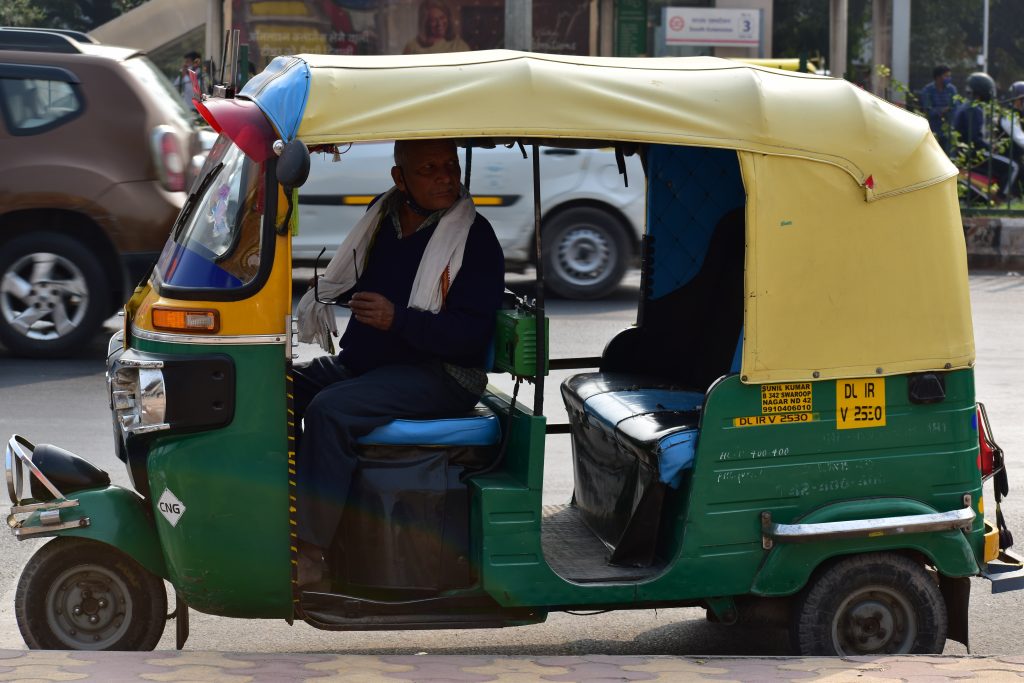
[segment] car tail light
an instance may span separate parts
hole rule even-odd
[[[977,412],[976,418],[978,427],[979,452],[977,465],[984,479],[990,476],[1002,465],[1002,453],[991,437],[991,429],[989,425],[984,405],[979,403],[976,408]]]
[[[160,125],[154,129],[151,138],[151,142],[155,165],[162,184],[169,191],[184,191],[186,183],[186,162],[177,135],[172,127],[165,125]]]

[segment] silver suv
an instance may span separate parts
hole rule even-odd
[[[58,356],[76,352],[121,304],[157,256],[184,201],[191,156],[200,151],[194,127],[168,80],[137,50],[87,43],[57,32],[0,28],[0,341],[15,355]]]
[[[619,284],[625,271],[636,256],[644,222],[644,175],[638,156],[626,157],[628,188],[619,172],[614,153],[608,149],[567,149],[542,147],[540,164],[542,228],[545,258],[545,279],[550,291],[565,298],[592,299],[605,296]],[[293,257],[297,262],[312,263],[325,246],[329,258],[374,197],[390,187],[390,170],[393,165],[392,143],[365,143],[352,146],[334,163],[332,155],[314,154],[310,177],[300,193],[299,235],[293,240]],[[531,264],[534,254],[532,162],[522,156],[518,148],[501,148],[473,150],[471,188],[479,211],[490,221],[503,248],[507,267],[518,271]],[[465,169],[465,152],[459,151]]]

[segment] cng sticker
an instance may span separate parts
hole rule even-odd
[[[873,379],[840,380],[836,381],[836,421],[837,429],[848,429],[886,426],[885,379]]]
[[[169,489],[165,489],[158,501],[158,510],[170,524],[175,528],[178,522],[186,510],[185,506]]]

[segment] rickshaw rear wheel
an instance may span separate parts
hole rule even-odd
[[[936,582],[920,563],[897,553],[874,553],[840,558],[817,573],[799,596],[794,608],[791,633],[794,648],[801,656],[816,656],[887,654],[940,654],[944,647],[948,626],[946,606]]]
[[[68,537],[59,537],[45,544],[28,562],[19,580],[15,600],[16,619],[25,642],[32,649],[100,650],[152,650],[159,642],[166,622],[167,608],[166,593],[161,579],[146,570],[131,558],[111,546],[87,539]]]

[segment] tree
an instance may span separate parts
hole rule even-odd
[[[42,10],[35,6],[28,0],[5,0],[0,6],[0,25],[8,26],[27,27],[39,25],[39,22],[44,19],[45,14]]]
[[[938,64],[948,64],[953,70],[954,83],[962,83],[971,72],[980,70],[977,59],[983,48],[983,0],[913,0],[911,12],[911,84],[918,89],[931,79],[931,69]],[[989,43],[989,71],[1001,89],[1005,89],[1012,81],[1024,79],[1024,26],[1019,0],[990,0]]]
[[[5,25],[71,29],[83,31],[89,31],[142,4],[145,0],[3,0],[0,4],[0,17]]]
[[[773,8],[773,49],[775,57],[829,56],[829,0],[775,0]],[[848,39],[847,61],[853,74],[855,65],[863,61],[861,55],[870,33],[871,0],[849,0],[848,15]]]

